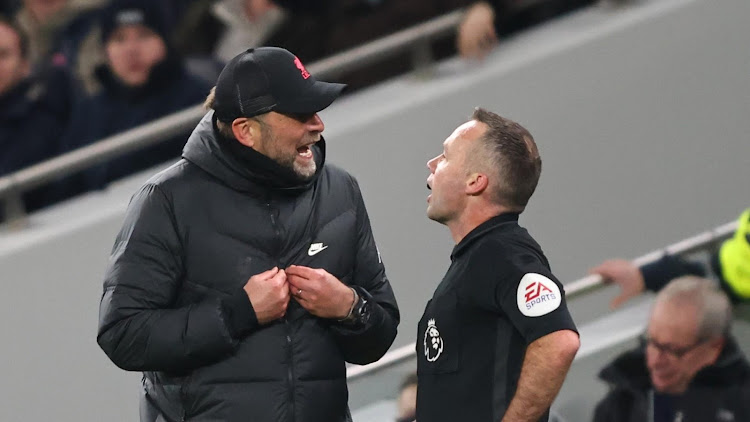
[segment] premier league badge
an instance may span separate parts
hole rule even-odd
[[[444,345],[438,329],[436,323],[435,319],[429,319],[428,322],[428,326],[425,332],[423,343],[424,351],[427,361],[434,362],[439,358],[442,353]]]

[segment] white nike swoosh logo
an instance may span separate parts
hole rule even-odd
[[[308,250],[308,254],[309,256],[313,256],[328,248],[328,245],[324,246],[323,245],[322,243],[318,243],[316,244],[312,244]]]

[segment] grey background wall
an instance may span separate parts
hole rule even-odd
[[[735,218],[748,201],[750,110],[750,24],[750,2],[743,0],[651,0],[625,9],[593,8],[506,42],[483,63],[448,62],[441,65],[429,81],[407,76],[340,101],[323,114],[331,161],[344,166],[359,178],[378,242],[404,314],[396,346],[413,342],[423,305],[445,270],[452,245],[446,229],[424,218],[426,161],[440,152],[442,141],[478,104],[522,122],[536,136],[544,162],[541,185],[521,221],[543,245],[557,274],[563,281],[578,278],[592,265],[609,256],[632,257]],[[101,280],[109,251],[130,194],[146,178],[145,174],[33,216],[31,228],[19,233],[0,233],[0,336],[2,340],[0,420],[135,421],[139,374],[127,374],[114,367],[96,346],[95,336]],[[573,313],[583,321],[606,309],[601,295],[577,306]]]

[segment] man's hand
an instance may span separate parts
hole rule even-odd
[[[612,282],[616,284],[620,287],[620,294],[610,301],[610,307],[613,309],[620,307],[626,301],[641,294],[645,289],[645,283],[643,275],[640,270],[636,265],[629,261],[621,259],[606,260],[598,266],[590,270],[591,273],[598,274],[607,282]]]
[[[487,55],[497,42],[497,36],[494,25],[495,13],[491,5],[483,1],[473,4],[466,13],[458,28],[457,41],[457,48],[460,55],[465,58],[480,59]]]
[[[352,290],[335,277],[323,269],[317,269],[301,266],[292,265],[285,270],[288,278],[290,292],[301,306],[314,315],[322,318],[337,319],[342,319],[347,316],[354,300],[354,294]]]
[[[281,318],[285,315],[290,298],[286,272],[275,267],[269,270],[251,277],[243,288],[247,294],[252,305],[259,323],[263,325]]]

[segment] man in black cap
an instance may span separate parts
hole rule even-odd
[[[397,305],[374,241],[368,217],[356,180],[343,170],[325,163],[324,125],[317,113],[332,103],[345,86],[317,81],[294,55],[280,48],[257,48],[242,53],[227,64],[207,100],[209,111],[189,138],[180,162],[149,180],[132,199],[112,253],[101,302],[98,343],[116,365],[126,370],[144,371],[141,420],[264,421],[344,422],[349,420],[345,362],[364,364],[378,360],[394,342],[399,316]]]

